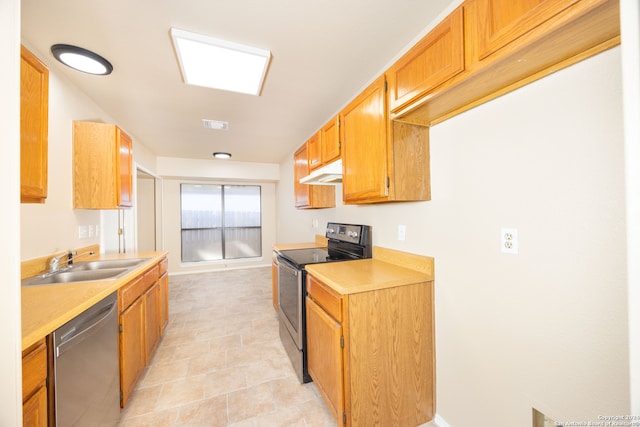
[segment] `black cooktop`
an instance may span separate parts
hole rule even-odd
[[[320,263],[331,261],[327,248],[307,248],[303,249],[296,249],[280,251],[281,256],[285,258],[296,266],[298,267],[302,267],[307,264]]]
[[[280,251],[280,255],[299,268],[303,268],[307,264],[311,264],[356,259],[343,254],[333,252],[329,254],[328,248],[306,248],[304,249],[300,249],[284,250]]]

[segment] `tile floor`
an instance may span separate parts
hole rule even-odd
[[[300,384],[282,347],[278,334],[278,322],[271,300],[271,268],[259,268],[177,276],[170,276],[170,320],[164,336],[121,417],[119,427],[207,426],[260,427],[309,427],[336,426],[313,384]],[[423,427],[436,427],[430,422]]]

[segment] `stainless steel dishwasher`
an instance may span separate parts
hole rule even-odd
[[[97,426],[104,427],[117,425],[120,417],[117,303],[117,294],[113,293],[59,328],[53,334],[55,393],[55,415],[57,427],[83,426]]]

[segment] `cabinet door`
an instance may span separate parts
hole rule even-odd
[[[343,375],[344,365],[341,344],[342,326],[311,299],[306,297],[307,343],[308,367],[309,373],[326,403],[329,410],[340,425],[344,411],[344,384]]]
[[[132,139],[124,132],[121,129],[117,128],[117,135],[119,143],[118,169],[119,173],[119,206],[124,207],[129,207],[133,206],[132,173]]]
[[[341,149],[339,129],[339,117],[335,117],[321,128],[321,136],[322,162],[324,165],[340,158],[341,154]]]
[[[464,70],[463,9],[460,7],[440,23],[391,67],[386,73],[389,87],[389,108],[393,112],[407,106],[412,102],[426,94],[434,88]]]
[[[161,332],[161,336],[168,323],[169,311],[169,278],[167,273],[165,273],[159,278],[160,290],[160,294]]]
[[[147,363],[151,358],[152,354],[156,347],[159,341],[161,333],[161,317],[160,294],[160,283],[157,281],[150,287],[145,294],[145,359]]]
[[[296,208],[309,207],[311,204],[308,188],[308,186],[299,183],[299,180],[309,174],[308,151],[307,145],[306,143],[298,149],[294,155],[294,188],[295,206]]]
[[[381,76],[349,104],[340,114],[340,118],[343,148],[343,202],[348,203],[363,201],[383,201],[387,198],[389,189],[388,184],[389,175],[388,170],[388,160],[389,150],[387,134],[387,123],[385,87],[385,77]]]
[[[495,52],[529,31],[580,0],[479,0],[477,5],[478,9],[477,23],[478,27],[478,42],[479,58],[483,59]]]
[[[49,72],[45,65],[22,45],[21,49],[20,84],[20,93],[21,97],[20,112],[21,158],[20,162],[21,180],[21,202],[34,203],[44,203],[47,196],[48,168],[48,90]]]
[[[314,170],[322,165],[322,150],[321,145],[320,132],[316,132],[307,142],[308,156],[309,170]]]
[[[120,367],[121,405],[124,408],[137,382],[145,367],[145,352],[144,327],[144,297],[140,297],[127,309],[120,314],[120,332],[119,337]]]
[[[319,208],[324,208],[335,207],[335,186],[314,185],[300,184],[299,179],[308,175],[310,170],[309,166],[308,147],[308,143],[304,143],[294,154],[294,187],[295,207],[300,209]]]
[[[23,427],[45,427],[48,425],[47,412],[47,387],[41,387],[36,393],[23,404]]]

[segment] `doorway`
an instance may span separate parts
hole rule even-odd
[[[135,195],[136,199],[134,203],[135,215],[135,248],[136,252],[146,252],[162,250],[163,246],[162,219],[162,179],[158,176],[136,164],[135,187]]]

